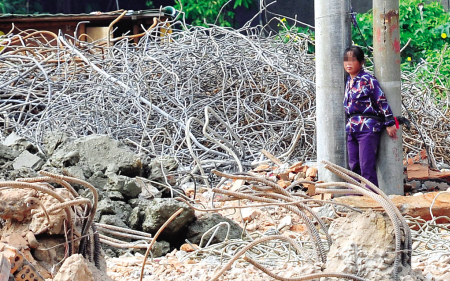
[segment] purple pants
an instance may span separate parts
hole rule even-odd
[[[349,160],[349,164],[350,170],[360,175],[368,180],[378,187],[378,183],[376,169],[376,162],[380,140],[381,132],[354,132],[347,135],[347,145]]]

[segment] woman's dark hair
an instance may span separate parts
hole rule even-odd
[[[352,53],[355,58],[356,56],[357,61],[361,64],[363,64],[365,60],[364,55],[364,51],[358,46],[351,46],[347,48],[346,48],[344,52],[344,57],[346,56],[348,52],[350,52]]]

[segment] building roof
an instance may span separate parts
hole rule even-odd
[[[32,20],[35,21],[72,21],[109,20],[113,20],[123,12],[123,10],[117,10],[119,11],[107,12],[94,12],[87,14],[0,14],[0,22],[24,22]],[[129,18],[135,20],[143,18],[156,17],[160,17],[175,16],[176,10],[169,6],[161,9],[157,9],[141,10],[137,11],[129,10],[124,18]]]

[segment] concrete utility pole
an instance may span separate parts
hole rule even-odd
[[[401,89],[400,66],[400,46],[399,23],[399,0],[373,0],[373,35],[375,74],[385,94],[395,116],[401,115]],[[404,194],[403,177],[402,133],[401,127],[397,132],[398,140],[391,139],[386,132],[383,132],[380,145],[379,155],[377,163],[377,169],[379,186],[386,194]]]
[[[346,0],[314,0],[315,7],[316,65],[316,108],[317,148],[317,159],[319,164],[323,160],[327,160],[343,167],[347,167],[346,154],[345,113],[344,114],[343,103],[345,87],[343,61],[343,52],[350,45],[351,39],[351,30],[350,1]],[[339,177],[330,172],[319,165],[319,175],[319,179],[325,181],[342,181]]]

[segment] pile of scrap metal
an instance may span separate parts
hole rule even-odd
[[[54,277],[65,260],[73,254],[82,254],[85,259],[95,264],[98,269],[101,265],[100,248],[98,237],[94,234],[92,221],[97,207],[98,196],[96,190],[91,184],[75,178],[63,176],[41,171],[42,177],[18,179],[14,181],[0,181],[0,216],[1,220],[0,233],[0,258],[2,270],[0,281],[9,280],[31,280],[36,281]],[[92,200],[80,197],[75,189],[71,184],[87,188],[92,192]]]

